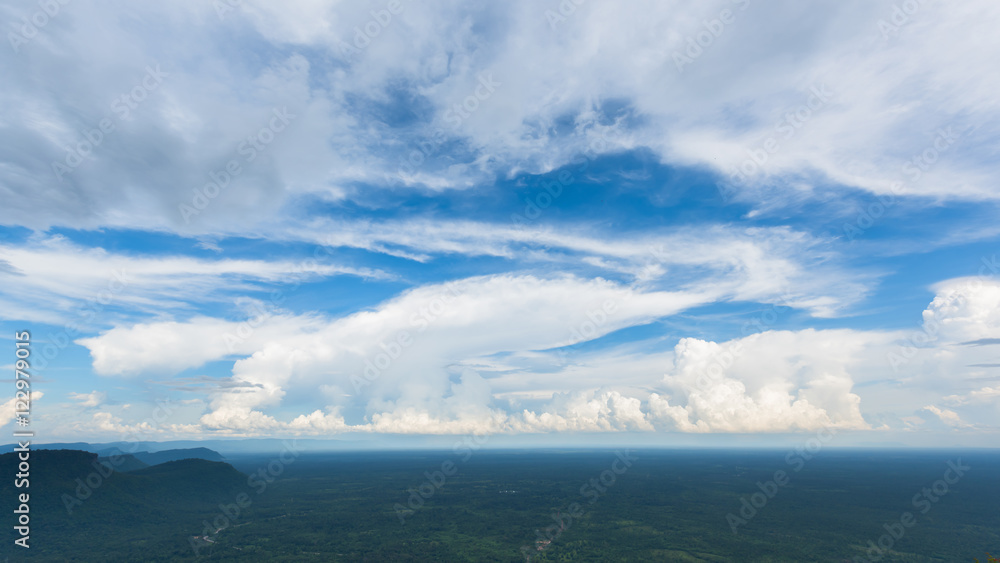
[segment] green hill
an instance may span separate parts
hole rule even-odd
[[[220,511],[219,505],[231,504],[239,493],[248,491],[247,476],[225,463],[195,459],[168,462],[153,467],[137,468],[131,472],[111,471],[110,464],[93,453],[70,450],[38,450],[30,453],[30,486],[15,490],[13,478],[0,481],[0,511],[9,515],[14,509],[18,494],[26,492],[30,495],[31,539],[30,559],[78,561],[157,561],[193,557],[188,538],[204,529],[203,521],[213,519]],[[14,453],[0,455],[0,474],[15,475],[18,459]],[[12,545],[17,533],[9,527],[5,530],[7,545]],[[80,546],[102,545],[102,553],[91,553]]]
[[[187,449],[176,449],[153,452],[138,452],[132,454],[135,458],[144,463],[151,466],[169,462],[187,459],[196,459],[220,462],[225,461],[225,458],[219,453],[207,448],[191,448]]]
[[[111,456],[98,458],[100,462],[112,465],[118,472],[130,472],[149,467],[148,463],[144,463],[135,457],[130,455],[122,455],[124,456],[111,457]]]

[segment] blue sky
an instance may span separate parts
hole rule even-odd
[[[456,2],[220,2],[61,4],[53,15],[32,4],[0,2],[8,45],[0,51],[0,193],[0,314],[13,368],[14,331],[31,330],[34,354],[32,425],[42,441],[303,436],[384,439],[401,435],[494,435],[546,444],[576,443],[583,434],[657,445],[712,435],[762,440],[835,428],[851,437],[842,444],[891,443],[919,446],[995,444],[1000,420],[1000,310],[996,79],[986,72],[1000,47],[989,26],[997,7],[984,1],[955,7],[923,2],[636,2],[623,5],[570,1],[474,6]],[[13,384],[10,400],[0,400],[0,424],[14,428]]]

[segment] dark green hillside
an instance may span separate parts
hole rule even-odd
[[[79,479],[97,481],[97,454],[75,451],[31,452],[31,549],[29,561],[189,561],[526,562],[614,562],[677,561],[694,562],[845,563],[863,555],[891,529],[903,530],[878,560],[882,563],[970,562],[1000,547],[1000,518],[995,509],[1000,494],[1000,453],[989,451],[878,452],[871,450],[825,450],[805,463],[797,463],[784,451],[651,450],[634,452],[626,467],[616,451],[480,451],[466,457],[451,451],[304,453],[281,462],[273,455],[233,456],[234,465],[190,458],[108,476],[68,513],[63,501],[74,498]],[[10,515],[16,497],[12,479],[0,480],[0,511]],[[0,560],[25,561],[24,553],[10,553],[14,533],[10,530]],[[0,470],[14,475],[14,455],[0,455]],[[925,501],[924,491],[944,487],[948,490]],[[909,528],[899,526],[906,511],[915,517]],[[787,473],[782,485],[770,484],[779,471]],[[207,527],[210,540],[191,541]],[[963,469],[957,478],[949,463]],[[736,516],[746,519],[733,531]],[[748,498],[761,506],[747,508]]]
[[[149,467],[149,465],[130,455],[122,455],[112,454],[118,457],[99,457],[100,462],[109,464],[116,468],[117,471],[122,472],[129,472]]]
[[[18,494],[26,492],[30,495],[31,537],[30,560],[101,561],[166,561],[191,555],[187,537],[203,528],[202,521],[214,518],[219,511],[219,505],[232,503],[238,493],[248,491],[247,477],[228,464],[197,459],[170,462],[128,473],[112,471],[93,453],[68,450],[41,450],[31,452],[30,486],[26,489],[15,489],[13,479],[0,480],[0,512],[12,514]],[[16,474],[17,454],[0,454],[0,474],[11,475]],[[15,538],[15,531],[5,526],[4,537],[5,553]],[[16,553],[18,561],[25,554]]]
[[[115,455],[124,456],[130,456],[148,466],[186,459],[198,459],[221,462],[226,460],[223,456],[215,451],[204,447],[166,450],[152,452],[146,451],[137,451],[123,450],[116,447],[101,450],[97,452],[103,458]]]
[[[169,462],[187,459],[196,459],[220,462],[226,460],[221,454],[207,448],[192,448],[188,449],[179,449],[167,450],[156,452],[139,452],[132,454],[135,457],[146,464],[151,466]]]

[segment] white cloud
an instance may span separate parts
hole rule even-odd
[[[93,358],[93,370],[102,375],[134,375],[142,373],[171,374],[203,365],[207,362],[231,356],[252,354],[270,342],[291,334],[302,335],[321,327],[319,320],[306,316],[297,317],[286,314],[263,311],[259,314],[241,322],[229,321],[204,317],[196,317],[186,322],[169,321],[137,324],[130,327],[117,327],[94,337],[80,339],[75,342],[88,348]]]
[[[728,175],[775,135],[780,145],[751,185],[779,185],[781,194],[829,181],[886,195],[900,181],[899,193],[945,198],[995,199],[996,79],[978,71],[989,67],[1000,43],[989,28],[1000,7],[985,1],[953,6],[924,2],[900,29],[883,38],[878,21],[892,16],[891,1],[796,3],[641,1],[622,6],[587,3],[553,29],[541,4],[525,1],[473,6],[446,0],[407,7],[355,55],[344,55],[339,47],[373,19],[368,7],[341,2],[297,2],[287,5],[249,4],[220,19],[210,3],[127,4],[137,19],[164,22],[163,32],[149,33],[105,12],[126,7],[112,2],[100,10],[67,10],[20,54],[7,49],[0,56],[15,77],[0,96],[8,112],[0,187],[8,204],[0,213],[0,223],[40,228],[112,226],[197,233],[251,233],[276,222],[289,201],[305,192],[328,200],[352,196],[353,183],[408,185],[416,178],[433,187],[467,187],[498,175],[551,170],[584,153],[594,155],[623,148],[648,147],[667,164],[707,167]],[[238,177],[188,225],[178,211],[232,158],[243,164]],[[71,174],[57,181],[51,167],[106,117],[117,125]],[[268,124],[273,109],[287,107],[297,117],[252,163],[238,152],[241,142]],[[681,72],[674,59],[721,9],[732,9],[737,18]],[[140,84],[149,65],[161,65],[167,76],[125,120],[109,109],[113,100]],[[467,118],[455,120],[453,107],[473,94],[485,74],[500,84]],[[792,137],[777,129],[807,102],[812,86],[829,88],[833,96],[792,127]],[[223,32],[263,54],[237,65],[215,39]],[[950,128],[959,136],[921,169],[905,163],[933,148],[939,131]],[[415,118],[396,123],[391,116],[401,90],[418,110]],[[423,161],[415,170],[398,173],[415,150]],[[443,154],[440,139],[460,145],[464,152]],[[77,65],[78,60],[101,61],[98,71]],[[748,198],[771,194],[754,188]],[[72,105],[60,96],[73,91]],[[21,13],[9,6],[11,21]]]
[[[233,361],[232,375],[190,405],[208,405],[188,427],[231,433],[651,431],[754,432],[924,424],[919,405],[956,428],[996,426],[995,400],[995,376],[995,339],[1000,338],[1000,283],[984,276],[941,282],[915,333],[851,330],[773,331],[717,343],[697,338],[595,347],[560,357],[550,350],[660,320],[697,306],[736,301],[785,304],[816,317],[842,317],[867,296],[876,275],[846,262],[835,240],[788,227],[739,228],[739,223],[640,229],[564,222],[566,214],[551,213],[520,227],[484,212],[481,220],[458,220],[446,204],[438,217],[364,219],[401,191],[488,190],[572,163],[572,183],[595,180],[594,158],[626,150],[652,155],[666,165],[728,175],[743,165],[755,169],[735,196],[755,206],[749,218],[809,201],[821,206],[845,205],[837,190],[891,194],[914,206],[930,200],[996,200],[999,78],[989,73],[1000,39],[991,29],[1000,7],[982,0],[955,6],[927,2],[884,37],[879,24],[893,13],[894,1],[792,2],[641,0],[624,5],[585,2],[557,23],[537,1],[473,4],[444,0],[405,7],[353,54],[342,49],[375,18],[369,5],[335,1],[248,2],[220,17],[212,2],[134,3],[114,0],[95,10],[65,10],[20,52],[0,49],[0,64],[15,78],[1,90],[0,224],[37,230],[23,244],[0,244],[0,307],[6,318],[78,326],[83,337],[98,375],[174,374],[219,360]],[[343,316],[247,307],[247,321],[223,320],[217,306],[267,289],[343,275],[388,280],[390,274],[333,262],[224,258],[227,238],[363,250],[418,262],[424,273],[444,260],[469,257],[477,277],[457,280],[455,294],[436,282]],[[177,233],[218,259],[89,248],[38,232],[55,227]],[[164,79],[124,118],[112,102],[142,83],[152,68]],[[724,8],[737,18],[694,54],[686,49]],[[85,423],[107,432],[146,428],[100,412]],[[992,236],[991,226],[969,225],[965,234],[950,228],[935,244]],[[70,395],[83,406],[97,407],[107,398],[97,391]],[[247,139],[269,129],[275,140],[248,152]],[[52,171],[76,151],[88,153],[66,174]],[[743,351],[715,372],[714,361],[734,344]],[[96,140],[94,129],[107,117],[116,128]],[[478,107],[459,120],[454,106],[471,100]],[[22,9],[4,4],[0,12],[18,22]],[[315,215],[315,201],[332,204],[330,214]],[[507,275],[479,266],[502,263]],[[231,160],[240,171],[222,173]]]
[[[223,358],[236,358],[230,382],[207,390],[212,401],[200,421],[203,427],[223,432],[271,432],[279,430],[317,434],[341,432],[440,433],[660,430],[688,432],[778,432],[833,427],[858,430],[897,424],[912,428],[914,407],[940,398],[973,360],[983,360],[990,346],[956,345],[956,340],[992,334],[993,285],[970,286],[961,280],[944,283],[928,309],[951,337],[916,350],[896,379],[886,379],[892,368],[891,355],[907,347],[908,332],[848,330],[770,330],[719,343],[684,337],[672,349],[651,349],[651,341],[565,355],[559,348],[593,340],[618,329],[643,324],[719,298],[723,294],[642,290],[597,278],[508,276],[481,277],[415,288],[374,308],[335,319],[285,314],[266,319],[231,347],[226,335],[238,335],[239,323],[202,317],[183,322],[163,322],[120,327],[81,342],[91,350],[95,370],[106,375],[180,371]],[[992,388],[945,398],[954,407],[989,402]],[[321,388],[324,403],[287,423],[274,410],[317,403],[316,388]],[[976,424],[988,426],[995,413],[969,412]],[[769,322],[744,324],[743,331],[767,330]]]
[[[95,429],[103,432],[114,433],[133,433],[146,435],[155,432],[156,426],[148,422],[144,422],[132,425],[124,424],[120,418],[108,412],[99,412],[92,415],[92,423]]]
[[[641,399],[634,397],[628,397],[617,391],[595,391],[556,395],[550,404],[543,407],[541,413],[525,410],[512,420],[511,430],[521,432],[563,432],[642,431],[652,431],[653,427],[641,407]]]
[[[935,415],[944,423],[951,427],[964,428],[972,427],[972,425],[965,423],[955,411],[945,408],[940,408],[933,405],[927,405],[923,410],[929,411]]]
[[[347,426],[342,416],[336,413],[332,413],[324,414],[321,410],[317,410],[307,415],[301,415],[293,420],[288,424],[288,428],[295,430],[300,430],[304,431],[313,430],[319,433],[324,434],[338,433],[346,430]]]
[[[994,387],[985,386],[981,388],[973,390],[963,395],[951,395],[943,398],[944,400],[953,405],[979,404],[984,403],[996,403],[1000,402],[1000,386]]]
[[[937,334],[943,341],[953,343],[1000,337],[1000,283],[993,278],[981,277],[948,280],[934,286],[935,297],[923,315],[924,323],[928,333]]]
[[[490,71],[503,85],[462,124],[459,133],[490,159],[489,167],[547,170],[586,150],[603,101],[624,101],[645,123],[617,134],[623,145],[653,147],[666,162],[709,166],[727,174],[749,158],[747,149],[760,149],[766,136],[776,136],[781,149],[768,156],[767,173],[777,176],[825,176],[835,181],[885,194],[897,180],[904,183],[901,193],[992,198],[989,132],[967,132],[970,126],[982,127],[998,111],[990,84],[969,70],[983,67],[1000,45],[996,39],[985,45],[973,38],[988,29],[986,13],[998,10],[991,4],[969,5],[957,10],[925,2],[899,31],[883,38],[878,22],[892,16],[892,2],[862,2],[770,5],[722,0],[710,3],[642,2],[622,6],[583,5],[553,29],[545,15],[546,8],[530,2],[507,3],[503,8],[461,9],[449,1],[404,12],[346,72],[370,94],[389,76],[408,76],[437,110],[432,126],[444,126],[446,110],[469,94],[480,72]],[[368,17],[337,8],[325,14],[326,33],[318,32],[315,19],[288,28],[289,14],[282,14],[281,40],[328,46],[349,35],[350,25]],[[728,7],[737,18],[680,73],[674,60],[708,21]],[[934,145],[937,129],[950,128],[964,135],[917,180],[904,167],[905,162]],[[793,137],[774,128],[808,101],[813,85],[830,90],[833,94],[804,120],[793,118]],[[566,136],[554,133],[556,120],[573,117],[574,130]],[[439,54],[447,52],[453,60],[446,75],[438,66]],[[455,172],[436,167],[455,186],[465,185]],[[277,38],[271,20],[259,19],[261,30]],[[492,22],[480,32],[466,21]],[[786,57],[791,44],[797,57]],[[478,33],[492,35],[485,44]]]
[[[721,432],[772,432],[790,430],[813,430],[829,426],[858,429],[869,428],[860,411],[860,397],[852,392],[853,380],[851,369],[861,351],[873,339],[868,335],[851,331],[770,331],[720,344],[689,338],[681,339],[675,350],[674,368],[666,374],[664,381],[670,396],[651,395],[650,408],[660,422],[682,431]]]
[[[887,351],[887,360],[893,374],[906,379],[909,383],[934,391],[937,396],[919,398],[921,404],[955,393],[956,385],[966,386],[964,380],[988,379],[997,376],[992,366],[997,363],[996,346],[991,344],[1000,332],[1000,283],[990,277],[949,279],[934,286],[935,296],[922,315],[923,322],[912,330],[899,333],[897,343]]]
[[[365,311],[327,322],[317,318],[279,317],[266,321],[232,349],[226,347],[226,334],[237,334],[238,323],[200,317],[184,323],[164,322],[117,328],[79,343],[90,348],[97,373],[126,375],[150,371],[175,372],[234,354],[244,356],[233,365],[233,382],[240,384],[217,392],[203,422],[214,427],[268,427],[276,422],[251,410],[274,405],[295,388],[326,384],[330,395],[365,396],[371,415],[383,412],[440,412],[469,417],[471,405],[485,406],[490,397],[489,386],[478,374],[456,374],[461,383],[449,384],[449,366],[465,360],[511,350],[547,349],[593,339],[615,330],[656,319],[711,300],[714,295],[691,292],[644,292],[603,280],[584,280],[572,277],[545,279],[529,276],[491,276],[413,289],[371,311]],[[397,424],[384,417],[371,419],[379,427]]]
[[[88,407],[95,407],[99,406],[105,402],[107,395],[105,392],[95,390],[89,393],[70,393],[69,397],[78,402],[81,406]]]
[[[173,423],[167,424],[149,420],[133,423],[124,422],[121,417],[108,412],[97,412],[92,415],[91,419],[74,424],[75,430],[89,436],[97,432],[116,435],[125,440],[131,441],[141,438],[156,436],[167,436],[188,435],[200,433],[204,430],[199,425]]]
[[[18,398],[12,398],[0,405],[0,427],[4,426],[13,421],[18,411]],[[33,403],[44,396],[44,393],[39,391],[30,391],[30,402]]]
[[[676,287],[689,283],[715,287],[731,295],[732,299],[771,302],[780,301],[790,306],[805,308],[816,316],[832,316],[865,296],[870,276],[863,272],[846,272],[836,253],[829,249],[830,241],[784,227],[739,229],[721,225],[704,225],[698,228],[681,228],[638,236],[594,236],[593,229],[555,228],[540,225],[522,226],[464,221],[409,220],[398,222],[317,222],[304,229],[292,229],[276,235],[332,246],[348,246],[425,261],[436,255],[499,256],[529,264],[553,264],[561,267],[588,265],[610,274],[625,274],[640,282],[656,287],[666,283]]]
[[[569,277],[548,280],[527,276],[497,276],[462,280],[446,286],[430,286],[414,289],[370,312],[357,313],[335,321],[311,334],[292,334],[272,340],[233,367],[234,379],[257,386],[249,391],[219,395],[212,403],[213,410],[224,410],[232,405],[248,408],[277,404],[294,378],[294,386],[322,383],[339,386],[346,394],[367,396],[372,415],[381,412],[440,412],[464,415],[460,405],[485,405],[489,398],[488,388],[479,376],[461,375],[461,383],[449,384],[448,366],[469,358],[512,350],[546,349],[595,338],[617,329],[658,318],[710,300],[710,295],[680,292],[635,292],[630,288],[602,280],[587,281]],[[384,428],[392,425],[388,418],[372,418],[373,423]]]
[[[0,278],[7,281],[0,289],[0,303],[12,305],[4,308],[6,318],[64,324],[82,327],[97,324],[94,320],[102,317],[108,323],[111,309],[127,306],[133,314],[158,314],[171,310],[188,310],[193,304],[223,299],[227,293],[252,291],[275,285],[288,286],[326,277],[349,275],[372,279],[386,279],[389,275],[377,270],[341,266],[324,259],[307,258],[300,261],[228,259],[206,260],[180,255],[158,257],[146,255],[138,256],[76,245],[59,236],[36,239],[22,245],[0,245],[0,253],[8,268],[0,270]],[[76,314],[68,314],[66,310],[75,310]],[[74,272],[69,278],[65,272]]]

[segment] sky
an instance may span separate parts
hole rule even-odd
[[[174,2],[0,1],[5,44],[0,51],[0,315],[6,394],[0,401],[2,431],[15,431],[15,332],[30,331],[31,425],[37,442],[302,437],[371,440],[484,435],[545,445],[625,441],[642,444],[749,442],[835,430],[850,444],[995,446],[1000,435],[1000,109],[996,2],[719,0],[677,1],[514,0],[500,3],[181,0]]]

